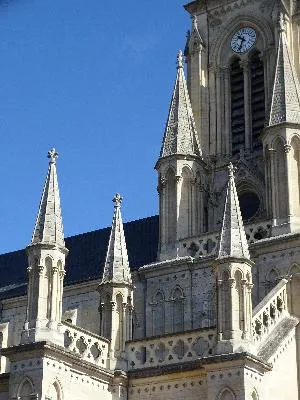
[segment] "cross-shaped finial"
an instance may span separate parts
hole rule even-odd
[[[56,161],[56,160],[58,156],[57,150],[56,152],[55,148],[52,148],[52,149],[48,151],[48,158],[50,159],[50,163],[54,163],[55,165]]]
[[[234,172],[235,174],[236,169],[231,162],[230,162],[228,166],[228,171],[230,179],[232,177],[234,177]]]
[[[122,201],[123,201],[123,197],[118,193],[114,196],[113,200],[115,207],[121,207]]]
[[[177,59],[177,68],[180,69],[178,68],[183,68],[183,52],[181,50],[178,52]]]

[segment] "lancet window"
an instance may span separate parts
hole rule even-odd
[[[235,155],[241,151],[255,151],[260,150],[262,146],[259,137],[261,132],[264,127],[265,119],[265,89],[264,66],[258,50],[253,50],[246,59],[244,58],[235,57],[230,64],[231,111],[231,146],[232,154]]]

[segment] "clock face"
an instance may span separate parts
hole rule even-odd
[[[255,44],[257,35],[256,36],[256,32],[253,28],[249,27],[244,27],[236,32],[232,38],[231,43],[231,47],[234,52],[239,53],[244,53],[246,52]]]

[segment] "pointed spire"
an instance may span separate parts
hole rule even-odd
[[[275,125],[284,122],[296,123],[300,124],[300,92],[298,79],[288,47],[285,30],[285,25],[282,14],[279,21],[279,40],[277,57],[277,61],[272,98],[269,122],[269,126]]]
[[[197,133],[195,125],[194,119],[183,68],[184,66],[183,55],[182,51],[179,51],[177,59],[177,75],[166,126],[160,157],[164,157],[176,154],[191,155],[196,155],[201,156],[201,152],[197,137]]]
[[[122,198],[120,194],[116,194],[113,200],[114,204],[114,213],[111,231],[103,274],[102,283],[112,282],[119,283],[131,283],[131,275],[130,271],[123,225],[121,214],[121,210]]]
[[[37,218],[32,237],[31,244],[54,244],[60,247],[65,247],[63,228],[60,204],[60,199],[57,175],[56,166],[56,161],[58,154],[54,148],[48,152],[49,163],[49,167],[41,199]]]
[[[239,258],[250,259],[247,241],[240,210],[238,197],[234,179],[234,167],[230,162],[228,169],[229,173],[229,177],[226,196],[222,228],[219,246],[218,259],[229,258]]]

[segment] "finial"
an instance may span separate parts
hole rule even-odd
[[[50,163],[53,164],[57,163],[56,162],[57,157],[58,159],[58,154],[56,150],[54,149],[56,148],[52,148],[52,149],[48,151],[48,158],[50,159]]]
[[[197,23],[197,16],[198,15],[194,14],[192,16],[192,23],[193,27],[197,29],[198,28]]]
[[[183,52],[181,50],[178,52],[177,59],[177,68],[180,69],[178,68],[183,68]]]
[[[236,169],[231,162],[230,162],[228,166],[228,170],[229,178],[233,178],[234,176],[234,172],[235,174]]]
[[[279,13],[278,18],[278,26],[280,34],[281,32],[285,32],[286,30],[286,24],[285,19],[283,13]]]
[[[113,199],[114,205],[115,208],[120,207],[121,207],[122,202],[123,200],[123,198],[118,192],[114,197]]]

